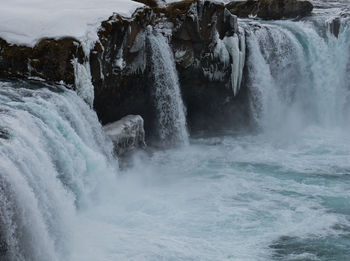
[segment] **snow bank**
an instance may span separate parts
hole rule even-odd
[[[0,17],[0,37],[11,43],[30,46],[34,46],[41,38],[50,38],[73,37],[81,41],[86,51],[90,49],[97,39],[97,30],[103,20],[107,19],[114,13],[118,13],[125,17],[130,17],[134,13],[136,9],[144,5],[130,0],[1,0]]]

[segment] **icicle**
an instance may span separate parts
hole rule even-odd
[[[240,89],[245,61],[245,43],[244,30],[240,28],[240,35],[235,34],[235,36],[225,37],[221,40],[219,37],[218,33],[216,33],[216,46],[214,51],[214,55],[219,58],[222,63],[226,66],[230,64],[231,70],[231,86],[234,96],[236,96]]]

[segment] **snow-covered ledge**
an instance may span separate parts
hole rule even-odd
[[[97,32],[102,22],[108,19],[113,13],[117,13],[124,17],[131,17],[137,8],[143,7],[143,4],[130,0],[1,0],[0,17],[0,37],[9,43],[14,44],[33,47],[43,38],[49,38],[58,39],[66,37],[71,37],[80,41],[87,56],[98,39]]]
[[[136,148],[142,148],[146,147],[145,140],[144,122],[142,117],[138,115],[128,115],[118,121],[108,124],[103,127],[106,133],[111,139],[113,141],[115,150],[118,155],[122,154]]]

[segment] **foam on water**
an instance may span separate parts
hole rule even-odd
[[[350,196],[347,192],[350,187],[349,171],[350,141],[348,135],[341,130],[325,131],[317,127],[311,127],[298,135],[298,139],[283,144],[271,142],[270,136],[263,135],[234,138],[228,137],[193,140],[194,145],[185,149],[156,152],[151,158],[141,155],[135,156],[135,168],[124,172],[111,199],[92,211],[86,213],[80,218],[80,236],[86,240],[74,240],[81,243],[79,253],[84,253],[81,260],[255,260],[345,260],[349,253],[350,217]]]

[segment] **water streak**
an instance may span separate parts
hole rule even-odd
[[[189,144],[186,123],[186,110],[181,97],[178,75],[177,74],[174,56],[166,38],[160,33],[148,27],[148,35],[147,37],[151,51],[151,61],[152,71],[154,78],[154,87],[153,91],[158,115],[158,130],[160,139],[163,144]]]

